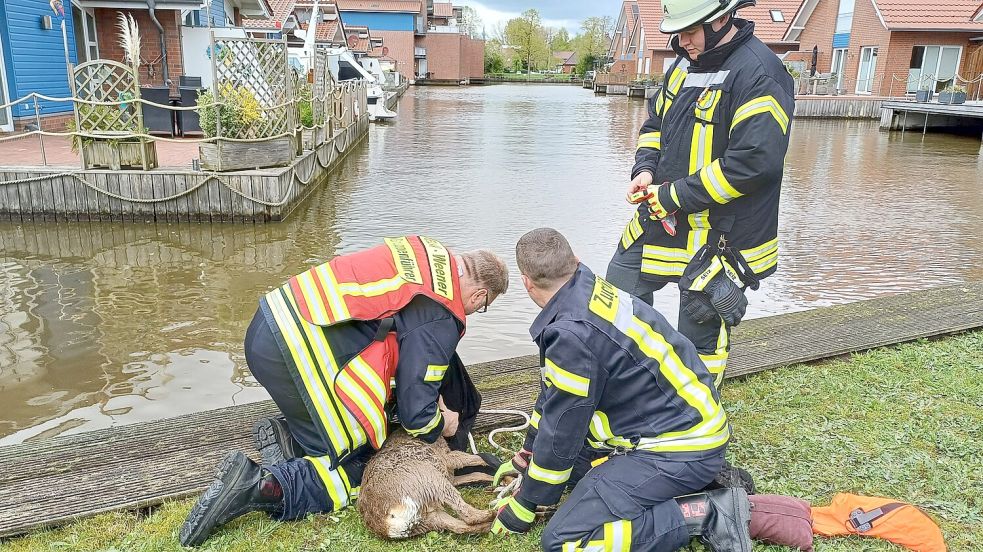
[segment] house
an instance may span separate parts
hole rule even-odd
[[[641,36],[641,30],[639,8],[638,2],[633,0],[623,2],[610,44],[608,55],[611,65],[610,72],[615,73],[627,73],[636,74],[643,72],[638,66]]]
[[[242,21],[242,26],[253,37],[279,39],[286,33],[288,42],[292,45],[302,45],[304,41],[294,33],[298,29],[306,32],[310,25],[314,7],[314,0],[272,0],[271,4],[272,8],[269,17],[247,19]],[[342,20],[335,4],[325,1],[317,4],[319,18],[316,29],[315,43],[330,46],[344,46],[347,42],[347,37]]]
[[[797,42],[786,36],[786,32],[794,15],[802,0],[758,0],[757,5],[740,9],[738,16],[755,22],[755,34],[777,55],[782,56],[799,48]],[[662,20],[661,0],[637,0],[641,29],[638,36],[640,56],[637,60],[635,72],[639,74],[662,74],[675,59],[676,55],[669,46],[669,35],[662,34],[659,30]]]
[[[228,26],[249,15],[261,15],[268,11],[267,0],[212,0],[209,10],[201,10],[201,0],[161,0],[154,3],[154,8],[135,0],[0,0],[0,104],[35,92],[54,97],[70,97],[68,63],[76,65],[98,59],[121,61],[125,58],[118,39],[117,21],[119,13],[131,14],[139,26],[142,38],[139,78],[142,86],[177,86],[179,76],[184,74],[182,27],[187,23],[208,25],[210,12],[212,26]],[[41,101],[42,128],[61,131],[72,116],[72,102]],[[16,105],[14,109],[0,109],[0,130],[19,128],[34,120],[34,109],[31,105]],[[65,27],[64,41],[61,29],[62,22]]]
[[[942,5],[936,0],[805,0],[796,13],[786,34],[786,40],[799,42],[801,51],[789,57],[811,64],[813,48],[817,50],[817,72],[835,73],[836,88],[849,94],[897,95],[922,89],[940,90],[952,82],[957,74],[972,81],[983,74],[983,6],[979,0],[948,0]]]
[[[579,61],[579,55],[574,51],[559,51],[553,53],[553,57],[556,63],[554,67],[557,72],[565,74],[571,74],[574,72]]]

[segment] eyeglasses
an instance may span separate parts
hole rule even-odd
[[[477,313],[486,313],[489,305],[488,294],[487,289],[484,298],[484,306],[475,311]]]

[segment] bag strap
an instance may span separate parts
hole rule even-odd
[[[374,341],[380,342],[385,341],[388,335],[392,330],[394,326],[394,317],[388,317],[380,320],[380,324],[378,328],[374,337]]]
[[[863,533],[869,531],[873,528],[873,522],[893,511],[902,507],[906,506],[906,504],[896,502],[887,504],[878,508],[865,512],[862,508],[858,508],[852,511],[847,521],[852,528],[858,532]]]

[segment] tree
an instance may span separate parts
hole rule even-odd
[[[545,31],[542,25],[539,13],[533,8],[522,13],[521,17],[511,19],[507,22],[503,32],[504,42],[515,50],[517,58],[524,62],[526,69],[530,71],[549,62],[551,55],[545,37]]]
[[[483,22],[480,16],[476,10],[470,6],[463,6],[462,15],[459,25],[463,33],[473,39],[482,38],[483,30]]]
[[[552,37],[550,43],[551,50],[554,52],[571,50],[571,39],[569,33],[565,27],[561,27]]]
[[[501,43],[494,39],[486,42],[485,46],[484,63],[486,74],[495,74],[504,72],[506,62],[502,52]]]
[[[574,40],[575,44],[575,48],[581,60],[588,58],[601,59],[606,55],[609,48],[610,35],[614,24],[612,17],[595,17],[586,18],[581,24],[582,34],[578,35]]]

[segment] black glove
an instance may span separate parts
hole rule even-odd
[[[704,292],[715,310],[729,327],[737,326],[745,315],[748,302],[742,290],[721,271],[707,286]]]

